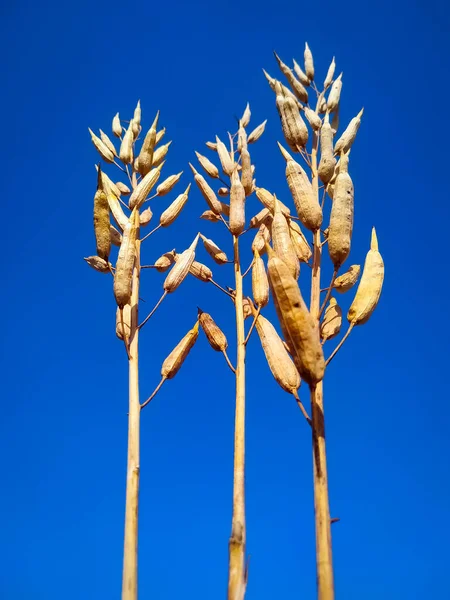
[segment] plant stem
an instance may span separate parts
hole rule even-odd
[[[329,505],[324,421],[323,402],[323,385],[320,381],[317,385],[310,385],[312,429],[313,458],[314,496],[316,541],[316,553],[318,600],[334,600],[334,588],[331,543],[331,531]],[[313,318],[317,320],[317,327],[319,326],[320,300],[321,248],[321,241],[320,230],[316,230],[313,237],[314,247],[311,289],[311,302],[310,311]],[[318,135],[314,134],[311,158],[312,184],[318,201],[319,198],[317,164]]]
[[[129,403],[128,448],[125,521],[123,570],[122,591],[122,600],[137,600],[137,552],[138,530],[138,506],[139,484],[140,412],[138,366],[138,314],[140,271],[140,241],[136,241],[136,258],[133,274],[131,304],[131,319],[129,349],[130,356],[129,361]]]
[[[235,299],[237,342],[236,391],[234,457],[233,502],[232,527],[229,543],[229,563],[228,600],[243,600],[245,594],[246,580],[245,554],[246,540],[245,507],[245,351],[245,339],[243,305],[243,290],[238,237],[233,236],[235,281],[236,289]]]

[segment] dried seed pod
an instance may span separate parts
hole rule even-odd
[[[170,225],[174,222],[181,212],[187,202],[190,188],[191,184],[189,184],[185,191],[176,198],[165,211],[161,214],[160,219],[160,224],[162,227],[166,227]]]
[[[163,362],[161,372],[162,377],[166,379],[171,379],[176,375],[196,341],[198,337],[198,321],[194,326],[182,339]]]
[[[276,85],[276,105],[281,121],[282,130],[287,143],[293,152],[299,152],[301,147],[305,146],[308,140],[308,130],[302,118],[301,117],[298,104],[293,99],[288,96],[283,95],[279,85]]]
[[[325,341],[333,338],[340,333],[342,322],[342,311],[334,297],[332,297],[325,311],[323,320],[320,326],[320,335],[322,340]]]
[[[157,187],[156,192],[157,196],[161,197],[165,195],[171,191],[180,179],[183,172],[172,175],[167,178]]]
[[[201,165],[208,175],[213,178],[219,178],[219,171],[216,165],[215,165],[206,157],[197,152],[195,152],[196,155]]]
[[[358,325],[366,323],[369,319],[376,307],[380,297],[382,289],[384,277],[384,263],[381,255],[378,249],[378,242],[375,229],[373,227],[372,232],[370,251],[367,254],[361,279],[354,299],[348,312],[347,319],[353,325]]]
[[[129,220],[125,228],[124,227],[122,242],[119,251],[114,278],[114,293],[117,305],[121,308],[130,303],[132,287],[132,275],[136,253],[136,241],[139,228],[139,215],[137,210],[133,210]]]
[[[327,113],[326,115],[321,129],[320,136],[321,156],[318,171],[319,177],[324,184],[327,185],[333,176],[336,163],[333,150],[333,132],[329,122],[329,117]]]
[[[199,322],[207,338],[209,343],[213,349],[220,352],[224,352],[228,348],[228,343],[225,335],[212,318],[210,314],[204,312],[198,307]]]
[[[120,198],[121,194],[121,193],[118,187],[109,177],[105,172],[102,172],[101,176],[102,182],[102,186],[108,185],[107,186],[116,197],[116,198]],[[95,167],[98,174],[99,171],[99,165],[95,165]],[[105,191],[106,193],[106,188]]]
[[[266,246],[270,241],[271,238],[269,229],[263,222],[259,228],[259,229],[254,238],[251,247],[253,252],[257,251],[261,255],[266,252]]]
[[[322,97],[320,100],[319,107],[319,111],[318,109],[319,114],[325,114],[328,110],[328,106],[325,97]]]
[[[334,76],[335,68],[335,57],[333,57],[333,58],[328,69],[326,77],[324,81],[324,90],[326,90],[331,84]]]
[[[334,284],[333,289],[340,293],[344,293],[350,290],[354,286],[358,279],[360,274],[360,265],[352,265],[347,271],[340,276],[336,278]]]
[[[101,258],[97,256],[89,256],[84,259],[90,267],[99,272],[104,273],[110,273],[110,266],[108,262]]]
[[[252,309],[251,302],[249,298],[244,297],[243,300],[243,312],[244,320],[248,318],[248,317],[252,315]]]
[[[220,220],[220,217],[215,213],[211,210],[205,210],[200,217],[202,219],[207,220],[212,222],[216,222]]]
[[[119,227],[123,230],[128,222],[128,218],[123,211],[117,196],[113,193],[109,178],[107,178],[106,174],[102,172],[101,177],[102,187],[106,194],[108,202],[109,208],[114,219]]]
[[[322,121],[315,111],[306,106],[304,108],[305,116],[313,130],[316,131],[320,130],[320,129],[322,125]]]
[[[199,236],[198,234],[190,246],[190,247],[183,252],[178,256],[174,266],[166,278],[163,285],[164,289],[167,293],[171,293],[175,291],[184,280],[188,274],[195,258],[195,250]]]
[[[216,136],[217,150],[223,171],[226,175],[231,176],[234,170],[234,162],[228,150],[223,142]]]
[[[122,127],[120,121],[119,113],[116,113],[116,114],[113,119],[112,124],[112,129],[113,133],[115,136],[120,138],[122,134]]]
[[[331,128],[333,132],[333,135],[336,135],[336,133],[339,127],[339,104],[338,104],[335,109],[333,115],[332,121],[331,124]]]
[[[218,191],[218,195],[221,197],[225,197],[229,196],[229,188],[225,187],[220,187]]]
[[[211,269],[207,266],[197,261],[193,261],[189,272],[198,279],[204,282],[208,282],[211,281],[213,275]]]
[[[105,133],[100,129],[99,128],[100,136],[101,140],[105,145],[113,154],[113,155],[117,157],[117,153],[116,149],[114,145],[106,133]]]
[[[250,155],[247,149],[243,148],[241,152],[241,182],[245,192],[245,196],[249,196],[252,192],[253,186],[252,181],[251,160]]]
[[[217,151],[217,143],[208,141],[207,143],[206,141],[206,146],[211,149],[215,151]]]
[[[134,139],[135,137],[136,139],[139,134],[141,127],[140,128],[141,122],[141,113],[140,100],[138,100],[137,105],[134,112],[133,121],[133,129]]]
[[[281,81],[271,77],[263,68],[263,72],[272,90],[276,95],[280,94],[284,96],[288,97],[292,99],[296,105],[300,106],[298,99],[292,91],[281,83]]]
[[[259,125],[249,134],[248,139],[248,144],[250,144],[254,143],[263,135],[267,121],[266,119],[264,122]]]
[[[130,209],[134,209],[136,207],[139,209],[147,198],[148,195],[158,180],[160,176],[161,171],[163,164],[162,164],[155,168],[154,168],[144,177],[133,191],[129,199],[128,205]]]
[[[140,214],[140,226],[143,227],[147,226],[150,222],[152,218],[153,214],[149,206],[148,208],[143,211]]]
[[[348,154],[341,155],[339,173],[337,177],[333,194],[333,200],[330,218],[328,241],[328,248],[330,257],[336,269],[337,269],[344,263],[348,256],[350,251],[354,213],[354,192],[352,180],[348,172]]]
[[[111,243],[116,246],[120,247],[122,240],[122,236],[120,232],[112,225],[109,226],[110,237]]]
[[[269,300],[269,285],[266,271],[264,263],[257,250],[255,249],[252,270],[252,292],[254,300],[257,306],[261,307],[261,308],[267,305]]]
[[[230,204],[229,229],[234,236],[238,236],[245,230],[245,191],[236,169],[231,176]]]
[[[123,138],[120,148],[119,155],[120,160],[125,164],[129,164],[133,162],[133,143],[134,139],[133,130],[133,120],[131,120]]]
[[[337,141],[335,145],[334,152],[337,154],[348,151],[351,147],[356,137],[361,121],[364,110],[363,108],[356,117],[352,118],[349,124],[341,136]]]
[[[307,175],[303,169],[282,146],[278,143],[281,152],[286,161],[286,179],[295,204],[298,216],[305,227],[312,231],[317,230],[321,226],[323,218],[322,211],[317,196],[314,192],[310,181]]]
[[[110,163],[114,163],[114,154],[98,136],[97,137],[89,127],[88,129],[91,136],[91,139],[95,147],[101,156],[106,162]]]
[[[276,199],[275,204],[275,209],[271,227],[271,235],[273,244],[273,248],[278,257],[284,261],[293,277],[298,278],[300,270],[299,263],[291,238],[287,219],[282,213]]]
[[[220,202],[221,206],[221,211],[222,215],[229,217],[230,212],[230,208],[229,204],[222,202]]]
[[[127,196],[128,195],[132,192],[131,191],[128,186],[124,184],[121,182],[116,182],[116,186],[121,195]]]
[[[254,228],[258,227],[264,222],[271,216],[271,212],[268,208],[264,208],[258,213],[253,217],[251,219],[249,224],[249,228]]]
[[[260,339],[263,350],[271,372],[273,376],[282,389],[291,394],[295,394],[300,386],[301,382],[300,376],[294,364],[284,346],[282,341],[275,328],[265,317],[259,315],[255,325]]]
[[[308,101],[308,93],[301,81],[297,80],[291,69],[282,61],[278,55],[274,51],[274,54],[280,69],[287,79],[292,90],[297,98],[302,102],[307,103]]]
[[[204,235],[200,234],[202,240],[205,248],[208,253],[215,262],[220,265],[224,264],[229,262],[227,256],[224,251],[223,251],[210,239],[205,237]]]
[[[264,188],[257,187],[255,190],[257,198],[259,199],[261,203],[273,213],[275,206],[275,202],[274,195]],[[280,201],[278,200],[282,213],[286,216],[290,216],[290,209]]]
[[[333,84],[329,93],[327,103],[329,113],[333,112],[337,107],[339,103],[340,96],[342,88],[342,79],[343,73],[341,73],[336,79]]]
[[[125,340],[128,340],[130,338],[131,326],[131,308],[130,304],[126,304],[122,310],[118,307],[116,311],[116,335],[120,340],[124,340],[123,333],[125,329]]]
[[[161,140],[164,136],[166,132],[166,128],[165,127],[163,128],[157,132],[156,137],[156,145],[160,143]]]
[[[301,262],[307,263],[312,255],[312,251],[304,235],[299,226],[295,221],[289,220],[289,231],[294,249],[299,260]]]
[[[154,266],[158,272],[164,272],[168,270],[171,265],[175,262],[177,256],[174,249],[173,251],[166,252],[155,261]]]
[[[194,179],[202,195],[207,203],[209,207],[215,214],[220,215],[222,209],[221,204],[213,190],[209,185],[205,178],[195,169],[191,163],[188,163],[194,175]]]
[[[325,369],[325,363],[317,325],[310,314],[302,297],[297,281],[292,277],[286,264],[268,247],[269,254],[268,269],[269,282],[276,310],[285,339],[292,351],[294,362],[301,376],[308,384],[313,385],[322,380]]]
[[[240,123],[244,128],[247,127],[250,121],[251,116],[251,112],[249,103],[247,103],[245,110],[241,119],[240,118]]]
[[[157,128],[159,117],[159,111],[158,111],[154,120],[144,139],[138,159],[138,169],[140,174],[144,177],[149,173],[152,167],[154,151],[157,141]]]
[[[156,166],[160,165],[165,158],[167,154],[172,141],[170,141],[165,144],[161,146],[154,151],[152,163],[152,167],[156,167]]]
[[[313,57],[310,49],[307,43],[305,43],[304,57],[305,71],[307,76],[310,81],[314,81],[314,68]]]
[[[300,81],[304,86],[308,86],[310,85],[310,81],[308,77],[303,71],[296,61],[294,60],[293,59],[294,71]]]
[[[108,259],[111,247],[110,229],[109,206],[107,196],[103,188],[102,179],[102,173],[99,167],[98,174],[97,189],[94,198],[94,210],[93,214],[94,222],[94,228],[97,250],[97,255],[107,261]]]

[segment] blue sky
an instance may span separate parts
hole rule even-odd
[[[249,100],[255,125],[268,118],[267,132],[253,150],[258,182],[290,202],[276,141],[282,137],[273,97],[260,68],[276,74],[273,48],[285,61],[302,60],[304,40],[310,44],[321,80],[333,55],[344,74],[341,124],[366,107],[349,166],[355,186],[355,227],[350,264],[362,262],[375,224],[387,270],[380,306],[368,324],[356,330],[327,373],[325,392],[331,512],[342,521],[332,527],[337,598],[365,600],[406,598],[424,600],[447,588],[447,541],[450,534],[448,363],[448,187],[445,182],[449,132],[447,114],[450,15],[440,2],[319,3],[307,5],[295,2],[150,3],[4,3],[1,9],[3,181],[3,332],[1,346],[3,413],[0,426],[2,544],[0,548],[0,597],[10,600],[120,598],[126,448],[127,376],[123,348],[114,336],[115,309],[110,278],[89,270],[82,258],[95,252],[92,217],[96,157],[86,127],[108,131],[115,111],[129,119],[138,97],[142,101],[144,126],[148,126],[158,108],[172,144],[165,174],[185,170],[180,187],[192,180],[186,165],[214,134],[225,136]],[[182,369],[142,414],[140,545],[140,598],[223,598],[227,576],[227,540],[230,531],[233,423],[233,379],[223,360],[201,337]],[[248,354],[247,510],[250,575],[247,599],[316,597],[310,435],[293,400],[277,386],[266,366],[257,336],[252,337]],[[212,314],[226,332],[234,360],[232,306],[213,286],[188,279],[144,329],[141,350],[141,391],[143,399],[158,382],[161,362],[195,320],[197,304]],[[185,248],[199,229],[231,253],[230,241],[219,225],[197,220],[205,205],[195,189],[175,226],[154,236],[142,251],[147,263],[169,248]],[[141,292],[149,307],[159,296],[164,276],[146,271]],[[209,263],[219,283],[232,286],[232,267],[216,267],[201,249],[197,257]],[[154,201],[155,214],[167,207],[170,197]],[[249,216],[259,210],[256,198],[248,201]],[[249,261],[249,237],[243,259]]]

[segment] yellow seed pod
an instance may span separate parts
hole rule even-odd
[[[381,255],[378,249],[378,242],[375,229],[373,227],[372,232],[370,251],[367,254],[361,279],[354,299],[347,316],[348,321],[353,325],[359,325],[367,322],[378,304],[382,289],[384,277],[384,263]]]
[[[299,225],[295,221],[289,220],[289,231],[292,243],[298,259],[301,262],[307,263],[312,255],[312,251]]]
[[[323,218],[322,211],[317,196],[314,192],[310,181],[307,175],[303,169],[282,146],[278,143],[281,152],[286,161],[286,177],[289,188],[294,201],[299,219],[307,229],[314,231],[321,227]]]
[[[119,156],[120,160],[125,164],[131,164],[134,158],[133,153],[133,144],[134,140],[133,129],[133,120],[131,120],[124,136],[120,147]]]
[[[153,165],[153,159],[154,151],[157,141],[157,128],[159,117],[159,111],[158,111],[154,120],[144,139],[138,159],[138,171],[143,177],[149,173]]]
[[[264,122],[259,125],[249,134],[248,139],[248,144],[250,144],[254,143],[263,135],[267,121],[266,119]]]
[[[325,364],[322,347],[320,343],[319,331],[314,319],[310,314],[302,297],[297,281],[292,277],[286,264],[268,247],[269,254],[268,269],[269,282],[276,310],[285,339],[293,353],[293,359],[301,377],[310,385],[314,385],[323,379],[325,368]]]
[[[345,273],[335,279],[333,288],[340,293],[344,293],[350,290],[354,286],[358,279],[360,274],[360,265],[352,265]]]
[[[301,147],[305,146],[308,140],[308,130],[300,114],[298,104],[290,97],[282,94],[279,86],[277,87],[276,104],[281,121],[282,130],[287,143],[293,152],[298,152]]]
[[[153,156],[152,167],[156,167],[156,166],[160,165],[165,158],[167,154],[172,141],[170,141],[155,150]]]
[[[245,230],[245,191],[236,169],[231,176],[230,204],[229,229],[234,236],[238,236]]]
[[[341,73],[336,79],[333,84],[331,88],[330,92],[328,96],[327,103],[328,110],[330,113],[335,111],[339,103],[342,86],[342,77],[343,73]]]
[[[110,273],[110,264],[103,259],[97,256],[89,256],[84,259],[90,267],[99,272],[104,273]]]
[[[120,121],[119,113],[116,113],[116,114],[113,119],[112,124],[112,129],[113,133],[115,136],[120,138],[122,134],[122,127]]]
[[[207,338],[210,345],[214,350],[218,351],[223,352],[227,349],[228,345],[227,339],[224,333],[218,326],[213,319],[210,314],[204,312],[198,307],[199,322]]]
[[[261,308],[267,305],[269,300],[269,285],[266,271],[264,263],[257,250],[254,250],[254,257],[252,269],[252,292],[254,300],[257,306],[261,307]]]
[[[305,116],[311,127],[314,131],[319,131],[322,125],[322,121],[320,117],[317,115],[315,111],[306,106],[304,108]]]
[[[325,98],[323,97],[322,97],[319,104],[319,111],[318,109],[319,114],[325,114],[328,110],[328,106]]]
[[[133,191],[129,199],[129,203],[128,204],[130,209],[134,209],[136,207],[139,209],[142,205],[159,178],[163,164],[162,164],[155,168],[154,168],[144,177]]]
[[[252,247],[252,252],[257,252],[261,255],[266,252],[266,246],[270,241],[271,238],[269,229],[263,222],[259,228],[259,229],[254,238],[252,244],[251,249]]]
[[[113,154],[113,155],[117,157],[117,152],[115,147],[113,143],[107,135],[107,134],[102,131],[103,130],[99,129],[100,135],[101,140],[105,145]]]
[[[174,263],[177,257],[175,250],[171,250],[173,251],[166,252],[155,261],[154,266],[158,272],[164,272],[168,270],[170,266]]]
[[[216,165],[215,165],[206,157],[197,152],[195,152],[196,155],[201,165],[208,175],[213,178],[219,178],[219,171]]]
[[[309,86],[310,84],[310,80],[295,60],[293,60],[294,70],[294,71],[301,83],[305,86]]]
[[[294,364],[284,346],[282,341],[275,328],[265,317],[259,314],[256,324],[256,328],[268,365],[273,376],[282,389],[291,394],[295,394],[300,386],[301,382],[300,376]]]
[[[97,250],[97,255],[107,261],[108,259],[111,247],[110,229],[109,206],[107,196],[103,188],[101,174],[102,176],[101,170],[99,167],[98,175],[97,190],[94,197],[94,210],[93,214],[94,220],[94,228]]]
[[[252,193],[253,186],[252,181],[253,180],[251,166],[251,159],[248,150],[244,148],[241,152],[241,182],[245,192],[245,195],[248,196]]]
[[[229,196],[229,188],[225,187],[220,187],[218,191],[218,195],[221,197],[225,197]]]
[[[195,257],[195,249],[199,238],[198,234],[190,246],[190,247],[180,254],[177,258],[175,264],[166,278],[163,285],[164,289],[167,293],[173,293],[185,279],[189,272]]]
[[[341,136],[337,141],[335,145],[334,151],[337,155],[343,152],[348,152],[352,145],[356,137],[359,128],[361,123],[361,120],[364,110],[363,108],[356,117],[352,118],[349,124],[346,129]]]
[[[174,222],[181,212],[187,202],[191,183],[189,184],[185,191],[176,198],[165,211],[161,214],[160,219],[160,224],[162,227],[166,227],[170,225]]]
[[[207,266],[197,261],[193,261],[189,272],[195,277],[203,282],[207,282],[211,281],[213,275],[211,269]]]
[[[260,223],[266,222],[271,215],[271,211],[267,208],[264,208],[258,213],[253,217],[251,219],[249,224],[249,228],[254,228],[258,227],[262,224]]]
[[[323,320],[320,326],[320,336],[323,341],[330,340],[339,334],[342,324],[342,311],[334,297],[330,299],[329,303],[325,311]]]
[[[158,186],[156,190],[156,194],[160,197],[165,195],[171,191],[178,182],[183,172],[172,175],[167,178],[160,184]]]
[[[139,215],[137,210],[133,210],[129,220],[124,230],[122,241],[119,251],[114,278],[114,293],[117,305],[121,308],[130,303],[132,287],[132,275],[136,253],[136,243],[139,227]]]
[[[304,57],[305,71],[307,76],[310,81],[313,81],[314,77],[314,69],[313,56],[311,51],[307,43],[305,43]]]
[[[121,182],[116,182],[116,186],[121,195],[127,196],[128,195],[132,192],[131,191],[128,186],[124,184]]]
[[[118,307],[116,310],[116,335],[120,340],[124,340],[123,332],[125,329],[125,340],[128,340],[130,338],[131,326],[131,308],[130,304],[126,304],[122,310]]]
[[[330,218],[328,241],[328,248],[330,257],[336,269],[340,267],[346,260],[350,252],[354,213],[354,192],[352,180],[348,172],[348,155],[342,155],[340,162],[339,173],[337,177],[333,194],[333,200]]]
[[[234,162],[228,150],[223,142],[216,136],[217,150],[223,171],[226,175],[231,176],[234,170]]]
[[[101,186],[107,186],[116,197],[116,198],[120,198],[121,194],[121,193],[118,187],[109,177],[105,172],[102,172],[101,176],[102,182],[103,182]],[[95,167],[98,174],[99,171],[99,165],[95,165]],[[106,191],[105,187],[104,188],[105,193]]]
[[[243,128],[247,127],[250,121],[251,116],[251,112],[249,103],[247,103],[245,110],[241,119],[239,120]]]
[[[98,136],[96,136],[90,128],[88,128],[93,144],[101,156],[106,162],[110,163],[114,163],[114,155],[113,153]]]
[[[122,236],[120,232],[112,225],[109,226],[111,244],[120,247],[122,240]]]
[[[221,203],[218,199],[215,193],[206,180],[193,166],[190,162],[189,165],[194,175],[194,179],[203,197],[207,203],[209,207],[215,214],[220,215],[222,210]]]
[[[275,208],[275,200],[274,195],[264,188],[256,187],[255,191],[257,197],[263,205],[267,208],[273,213]],[[284,204],[279,200],[278,200],[280,207],[282,213],[286,216],[290,216],[290,209]]]
[[[141,212],[140,215],[140,226],[143,227],[147,226],[150,222],[152,218],[153,214],[150,208],[150,207]]]
[[[163,128],[157,132],[156,137],[156,145],[160,143],[161,140],[164,136],[166,132],[166,128],[165,127]]]
[[[217,151],[217,143],[208,141],[207,143],[206,141],[206,146],[212,150]]]
[[[336,163],[333,150],[333,132],[329,120],[328,114],[326,114],[324,122],[321,129],[320,136],[321,156],[318,171],[319,177],[324,184],[327,185],[333,176]]]
[[[220,217],[215,213],[211,210],[205,210],[200,216],[201,219],[207,220],[212,222],[216,222],[220,220]]]
[[[274,51],[274,54],[280,69],[287,79],[292,90],[296,97],[302,102],[307,103],[308,101],[308,93],[301,81],[297,80],[291,69],[280,59],[278,55]]]
[[[128,222],[128,218],[123,211],[117,196],[113,193],[109,178],[102,171],[101,176],[102,188],[106,194],[108,202],[109,208],[114,219],[119,227],[123,230]]]
[[[141,127],[140,128],[141,122],[141,111],[140,100],[138,100],[137,105],[134,112],[133,121],[133,130],[134,138],[136,139],[139,134]]]
[[[335,69],[335,57],[333,57],[333,58],[328,69],[326,77],[324,81],[324,90],[326,90],[331,84],[333,80]]]
[[[217,264],[221,265],[229,262],[226,253],[222,250],[210,239],[205,237],[204,235],[200,234],[204,246],[206,250],[211,257]]]
[[[182,339],[163,362],[161,372],[162,377],[166,379],[171,379],[176,375],[196,341],[198,337],[198,321],[194,326]]]
[[[297,279],[300,271],[299,262],[290,235],[288,222],[286,218],[282,213],[276,199],[275,204],[275,209],[271,227],[271,235],[273,244],[273,248],[277,256],[283,260],[287,266],[291,275]]]

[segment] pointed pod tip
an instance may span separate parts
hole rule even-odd
[[[291,160],[293,160],[292,156],[289,153],[282,145],[281,143],[277,141],[277,143],[282,155],[285,159],[286,161]]]
[[[190,163],[188,163],[194,175],[194,176],[198,174],[198,173],[194,166],[189,162]]]
[[[197,306],[198,317],[199,316],[201,316],[201,313],[202,315],[204,311],[199,307]]]
[[[371,242],[370,246],[371,250],[378,251],[378,241],[375,227],[372,228],[371,238]]]

